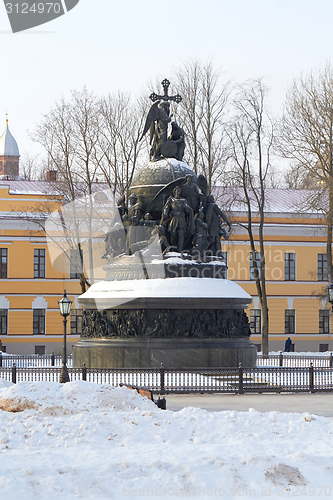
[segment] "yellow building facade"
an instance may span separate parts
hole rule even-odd
[[[264,241],[266,268],[266,282],[269,312],[269,351],[284,350],[286,338],[290,337],[295,351],[323,351],[333,349],[332,334],[332,321],[331,304],[326,300],[327,274],[326,247],[326,228],[324,218],[318,213],[300,213],[310,191],[300,190],[268,189],[265,218]],[[252,333],[251,340],[261,351],[261,310],[255,283],[250,254],[249,240],[247,231],[242,225],[247,223],[247,215],[245,211],[232,211],[233,232],[229,241],[223,243],[222,248],[227,255],[228,263],[228,278],[237,282],[252,296],[253,300],[247,311],[250,320]],[[256,249],[259,250],[258,226],[259,218],[253,218]]]
[[[68,317],[67,330],[68,335],[67,344],[69,352],[79,337],[81,325],[81,314],[77,300],[80,293],[79,278],[70,278],[70,265],[60,271],[54,268],[49,256],[47,239],[42,227],[46,207],[49,212],[62,205],[61,198],[48,193],[50,189],[50,183],[18,180],[0,180],[0,215],[1,219],[0,238],[1,271],[0,284],[0,338],[3,350],[9,353],[25,354],[62,353],[63,319],[60,314],[58,304],[65,288],[69,297],[73,301],[71,317]]]
[[[50,182],[0,180],[0,260],[1,264],[0,291],[0,339],[4,350],[9,353],[24,354],[62,352],[63,320],[59,311],[58,303],[65,288],[73,303],[71,315],[67,324],[68,353],[79,337],[82,325],[81,312],[78,301],[81,291],[79,280],[68,261],[66,265],[55,265],[51,259],[47,237],[42,227],[46,206],[48,212],[62,207],[62,199],[50,193]],[[321,351],[333,349],[331,305],[326,300],[327,274],[326,249],[326,225],[320,214],[299,214],[297,210],[306,192],[276,189],[269,190],[264,232],[264,240],[266,264],[266,278],[269,312],[269,350],[284,350],[285,340],[291,337],[295,351]],[[228,278],[235,281],[251,295],[253,300],[247,311],[251,325],[253,343],[261,349],[261,311],[252,269],[248,234],[243,226],[246,222],[246,212],[239,210],[231,213],[233,229],[229,242],[223,241],[222,249],[227,256]],[[104,241],[101,233],[98,256],[100,273],[95,279],[103,279],[102,260]],[[254,234],[258,243],[258,219],[254,218]]]

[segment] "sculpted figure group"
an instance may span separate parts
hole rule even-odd
[[[182,161],[184,155],[185,145],[185,139],[184,130],[178,125],[176,121],[171,122],[173,115],[170,112],[170,100],[179,103],[183,100],[179,94],[171,96],[168,92],[170,82],[165,78],[161,83],[164,90],[164,95],[158,95],[153,93],[149,96],[153,103],[148,113],[144,128],[140,140],[150,131],[150,138],[149,142],[151,146],[150,157],[151,161],[157,161],[163,158],[173,158]],[[172,130],[168,138],[168,125],[170,121]]]
[[[184,130],[180,127],[178,125],[176,121],[171,121],[174,114],[170,114],[170,103],[167,101],[156,101],[152,106],[148,114],[143,132],[141,138],[142,139],[149,129],[150,131],[150,143],[151,147],[150,154],[150,159],[153,161],[157,161],[165,157],[168,158],[173,157],[178,160],[182,161],[185,149],[185,143]],[[171,122],[171,133],[168,138],[168,124]]]
[[[128,253],[132,254],[145,248],[154,240],[158,240],[164,254],[171,251],[205,254],[206,251],[215,256],[221,251],[221,237],[228,240],[231,227],[228,219],[215,202],[213,195],[208,194],[207,183],[206,179],[201,174],[196,180],[189,174],[184,177],[175,180],[168,184],[155,196],[145,213],[135,193],[131,194],[129,198],[130,205],[127,209],[124,195],[118,201],[118,210],[123,226],[118,222],[113,224],[105,237],[106,247],[104,258],[114,257],[123,253]],[[154,102],[148,113],[141,140],[150,129],[151,160],[156,161],[165,158],[174,158],[181,161],[184,155],[185,145],[184,130],[174,121],[170,122],[173,116],[170,112],[170,100],[179,103],[182,99],[179,94],[171,96],[167,93],[170,83],[166,78],[162,83],[164,95],[151,94],[150,99]],[[168,138],[168,125],[171,122],[171,134]],[[156,211],[156,205],[163,206],[162,210]],[[155,218],[157,213],[160,218],[156,221],[150,211],[154,214]],[[228,231],[223,227],[222,222],[228,225]]]
[[[178,183],[166,200],[159,220],[155,220],[149,212],[145,213],[134,192],[129,198],[130,206],[126,207],[124,195],[118,201],[118,210],[122,220],[122,225],[118,222],[113,224],[105,239],[106,245],[105,258],[112,257],[126,253],[132,254],[147,247],[153,240],[157,239],[164,254],[171,251],[192,253],[196,252],[202,254],[207,250],[212,255],[218,255],[221,248],[221,236],[228,241],[231,225],[227,217],[215,202],[213,195],[204,195],[198,185],[193,179],[191,175],[186,175],[186,177],[179,179]],[[228,231],[222,226],[224,222],[228,227]]]
[[[209,311],[200,309],[184,312],[181,316],[178,311],[155,310],[148,312],[144,309],[136,310],[117,310],[101,311],[86,310],[83,319],[83,329],[82,336],[88,338],[123,338],[136,337],[197,338],[250,337],[250,331],[248,317],[244,311],[235,311],[231,317],[223,310],[213,310]]]

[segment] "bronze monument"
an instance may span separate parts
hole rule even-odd
[[[139,368],[159,366],[161,362],[169,368],[238,366],[241,361],[243,366],[255,366],[256,350],[249,340],[250,332],[248,318],[244,311],[252,299],[237,284],[226,280],[227,270],[221,250],[221,236],[228,240],[231,225],[227,217],[215,202],[214,198],[208,191],[206,178],[197,175],[183,160],[185,145],[184,130],[175,122],[171,122],[170,103],[181,103],[181,95],[168,95],[169,81],[163,80],[164,95],[151,94],[152,103],[141,138],[150,130],[150,162],[136,172],[131,187],[130,204],[128,208],[123,196],[118,201],[119,220],[115,220],[105,238],[105,281],[94,285],[78,299],[83,307],[83,334],[74,349],[74,366],[110,367]],[[168,133],[169,125],[173,129]]]

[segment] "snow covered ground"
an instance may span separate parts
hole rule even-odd
[[[178,412],[159,410],[154,403],[123,387],[116,388],[79,381],[65,384],[46,382],[13,384],[0,380],[0,498],[8,500],[57,499],[189,498],[193,499],[214,498],[330,498],[333,494],[333,419],[307,414],[270,412],[261,413],[251,409],[247,412],[225,411],[212,413],[196,408],[186,408]]]

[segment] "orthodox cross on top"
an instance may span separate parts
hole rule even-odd
[[[154,102],[158,100],[169,101],[176,101],[174,102],[179,103],[182,101],[182,97],[178,94],[173,96],[169,96],[168,94],[168,90],[170,85],[170,81],[166,79],[164,79],[161,83],[162,86],[164,90],[164,95],[158,95],[155,93],[153,93],[148,97]]]

